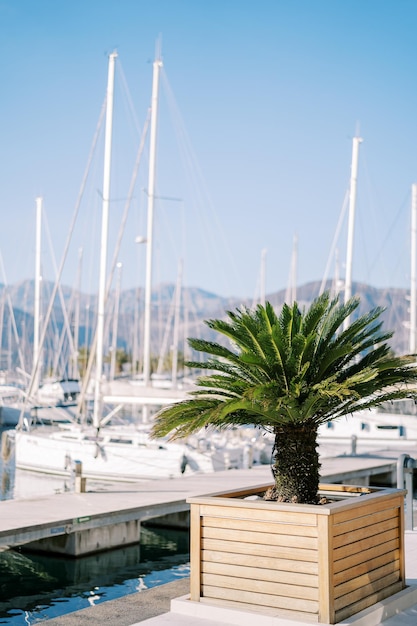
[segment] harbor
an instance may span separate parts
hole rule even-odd
[[[143,523],[150,520],[157,523],[187,526],[187,498],[237,488],[248,488],[271,483],[270,467],[264,466],[245,470],[236,470],[170,480],[136,484],[113,484],[105,491],[95,492],[89,490],[88,481],[85,493],[66,493],[1,502],[3,514],[0,521],[0,536],[3,547],[13,542],[20,543],[42,538],[47,541],[53,536],[73,536],[82,531],[103,533],[103,528],[136,520]],[[68,613],[46,620],[53,626],[77,626],[84,623],[129,626],[138,623],[154,626],[209,626],[234,623],[245,624],[241,616],[222,614],[206,607],[204,617],[192,613],[184,599],[189,592],[189,581],[184,567],[180,580],[169,581],[153,589],[134,589],[122,598],[101,602],[82,610]],[[351,484],[395,484],[399,459],[403,458],[404,450],[398,448],[353,456],[327,457],[322,459],[322,482],[341,482]],[[417,532],[408,530],[405,534],[407,583],[412,591],[417,582]],[[409,608],[405,614],[398,608],[399,616],[375,622],[392,626],[399,624],[415,624],[415,619],[417,609]],[[362,626],[373,622],[348,621]],[[383,607],[378,607],[382,615],[388,615]],[[414,454],[413,448],[409,447],[410,454]],[[26,526],[21,520],[29,521]]]
[[[188,511],[187,498],[195,496],[219,492],[227,488],[250,488],[272,484],[271,471],[268,465],[244,470],[231,470],[168,480],[162,480],[157,483],[150,481],[134,485],[118,484],[115,491],[90,492],[87,485],[85,493],[70,493],[17,500],[10,500],[2,502],[2,515],[0,521],[0,546],[4,548],[41,541],[56,545],[55,550],[76,556],[85,553],[113,548],[124,543],[133,543],[140,540],[140,522],[161,517],[179,519],[177,516]],[[322,479],[328,482],[341,482],[353,484],[368,484],[379,476],[379,481],[392,482],[396,475],[397,459],[393,451],[388,451],[389,457],[339,457],[322,459]],[[68,541],[63,542],[57,537],[65,537]],[[73,542],[78,537],[78,546]],[[183,522],[174,521],[172,525]]]
[[[82,626],[86,623],[90,626],[138,626],[211,626],[249,626],[253,624],[254,614],[228,610],[204,605],[199,610],[188,602],[189,579],[182,579],[158,588],[131,595],[125,598],[63,616],[49,621],[50,626]],[[395,602],[381,602],[371,610],[365,611],[344,622],[344,626],[415,626],[417,619],[417,531],[406,533],[405,539],[406,549],[406,573],[408,586],[403,595],[399,594]],[[269,615],[256,614],[257,626],[306,626],[307,622],[287,620]],[[406,603],[408,597],[414,599],[414,604],[403,609],[401,605]]]
[[[11,626],[24,626],[64,616],[91,607],[106,605],[119,599],[123,600],[142,592],[164,586],[170,582],[189,578],[189,541],[188,532],[173,529],[142,527],[141,542],[130,546],[73,559],[58,555],[37,553],[23,549],[10,550],[0,553],[0,624]]]
[[[0,255],[0,625],[103,626],[253,626],[298,626],[312,623],[363,626],[417,624],[417,187],[413,153],[403,142],[413,136],[413,93],[405,70],[413,67],[413,12],[382,11],[376,29],[373,12],[363,8],[354,23],[343,8],[333,12],[283,6],[196,8],[187,0],[140,13],[138,7],[60,8],[40,7],[36,16],[24,4],[3,12],[7,46],[4,108],[4,238]],[[380,148],[388,124],[396,139],[388,138],[390,155]],[[387,35],[395,42],[387,64]],[[352,56],[352,26],[359,46]],[[198,142],[194,150],[185,120]],[[379,190],[369,175],[374,169]]]
[[[186,498],[220,492],[226,489],[261,487],[272,483],[270,466],[259,466],[250,469],[232,470],[190,476],[178,479],[144,482],[137,484],[115,483],[106,491],[89,491],[88,482],[84,493],[69,493],[15,500],[2,501],[2,515],[0,519],[0,547],[5,548],[28,544],[47,551],[78,556],[140,541],[140,523],[151,519],[162,518],[172,526],[184,526],[183,514],[189,510]],[[322,480],[327,482],[368,485],[373,484],[395,484],[398,458],[403,452],[398,449],[362,456],[327,457],[322,460]]]

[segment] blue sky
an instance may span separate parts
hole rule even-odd
[[[259,290],[262,250],[266,250],[266,293],[287,287],[294,235],[298,238],[297,283],[323,279],[349,181],[353,135],[361,134],[353,279],[384,287],[409,286],[411,184],[417,182],[417,47],[415,43],[417,4],[414,0],[210,0],[120,0],[116,3],[105,0],[0,0],[0,58],[2,83],[0,105],[0,201],[1,209],[0,248],[9,284],[34,276],[35,197],[43,196],[45,219],[42,264],[45,278],[54,279],[52,251],[59,265],[105,94],[108,54],[117,48],[113,171],[109,247],[111,257],[138,144],[151,97],[152,67],[157,39],[161,40],[163,63],[158,141],[154,282],[176,281],[181,258],[184,283],[227,296],[255,297]],[[97,149],[63,274],[63,283],[73,286],[77,281],[80,248],[83,252],[81,288],[96,292],[102,167],[102,156]],[[146,234],[147,153],[144,156],[119,257],[122,266],[122,289],[144,284],[144,247],[134,243],[135,236]],[[337,246],[343,276],[347,232],[346,219]],[[334,274],[334,257],[330,259],[330,275]]]

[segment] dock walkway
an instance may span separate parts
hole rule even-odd
[[[129,519],[141,521],[168,514],[188,510],[187,498],[238,488],[248,488],[266,484],[272,480],[269,466],[262,466],[246,470],[234,470],[170,480],[131,484],[114,484],[103,491],[89,491],[87,483],[87,493],[70,493],[0,502],[0,546],[6,547],[60,534],[75,532],[81,528],[110,524]],[[199,615],[190,613],[185,597],[189,588],[189,579],[182,579],[160,587],[147,590],[48,620],[49,626],[80,626],[84,624],[106,626],[215,626],[235,625],[252,626],[254,615],[221,614],[207,607]],[[365,455],[322,458],[321,478],[323,482],[373,483],[372,476],[391,475],[396,472],[398,458],[405,452],[401,450],[384,450]],[[417,531],[406,531],[406,578],[410,589],[404,590],[416,600],[405,608],[397,601],[392,614],[384,602],[365,615],[359,614],[345,623],[357,626],[375,626],[380,623],[386,626],[415,626],[417,622]],[[297,622],[278,619],[265,621],[256,615],[257,626],[297,626]],[[410,456],[416,457],[415,450],[410,450]]]
[[[238,612],[222,612],[207,605],[203,605],[204,617],[200,617],[184,608],[186,602],[184,598],[189,592],[189,579],[185,578],[155,588],[131,594],[122,598],[106,602],[78,611],[47,620],[46,626],[198,626],[253,626],[254,622],[259,626],[308,626],[307,622],[300,622],[293,620],[280,620],[250,613],[243,614]],[[401,599],[391,606],[387,600],[354,616],[339,625],[362,626],[416,626],[417,622],[417,530],[405,532],[406,562],[406,579],[409,587],[406,591],[414,596],[416,602],[406,608],[401,608]]]
[[[234,470],[189,476],[177,479],[152,481],[133,484],[119,483],[107,486],[105,491],[89,491],[88,484],[86,493],[67,493],[0,502],[0,549],[85,531],[91,531],[120,524],[136,523],[189,510],[186,500],[190,497],[205,495],[235,488],[250,488],[269,483],[271,478],[270,466],[258,466],[250,469]],[[375,475],[390,474],[396,471],[397,453],[391,451],[389,459],[382,456],[365,456],[326,458],[322,460],[321,477],[326,482],[346,482],[362,484]]]

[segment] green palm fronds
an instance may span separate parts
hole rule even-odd
[[[325,293],[314,301],[306,312],[301,312],[297,305],[284,305],[278,317],[271,304],[259,305],[253,310],[243,307],[227,314],[228,320],[210,320],[206,322],[209,327],[230,340],[230,347],[198,339],[189,339],[191,347],[210,356],[205,362],[190,362],[188,366],[214,372],[198,379],[198,389],[194,391],[191,398],[162,410],[157,417],[153,431],[155,436],[167,435],[182,436],[207,426],[220,427],[251,423],[271,428],[288,423],[313,422],[316,426],[360,409],[373,407],[388,399],[395,399],[411,395],[406,385],[416,383],[417,375],[413,356],[392,357],[387,341],[392,333],[382,332],[379,317],[382,311],[378,308],[354,320],[347,328],[343,329],[344,322],[358,307],[359,299],[353,298],[343,305]]]
[[[197,386],[188,399],[164,408],[156,416],[152,432],[154,437],[169,435],[172,439],[185,437],[204,428],[211,427],[217,429],[250,424],[275,433],[275,451],[273,469],[276,496],[285,501],[313,503],[317,500],[320,465],[317,450],[317,429],[322,424],[357,411],[377,406],[383,402],[416,395],[417,369],[414,356],[393,357],[387,342],[393,334],[382,331],[380,317],[382,310],[377,308],[357,318],[344,329],[345,322],[357,309],[360,300],[353,298],[343,305],[326,293],[316,299],[306,311],[301,312],[296,302],[291,307],[285,304],[278,316],[269,302],[251,310],[245,307],[227,313],[227,320],[210,320],[205,323],[229,342],[229,346],[199,339],[188,340],[192,348],[207,355],[206,362],[188,362],[189,367],[210,372],[197,378]]]

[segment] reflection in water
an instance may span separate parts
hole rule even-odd
[[[141,544],[75,559],[70,559],[12,550],[0,553],[0,623],[16,626],[32,624],[106,601],[162,584],[189,575],[189,536],[187,531],[141,528]]]
[[[0,552],[0,625],[19,626],[33,625],[42,621],[168,582],[189,575],[189,544],[188,531],[179,531],[142,528],[140,544],[76,559],[26,552],[22,549]],[[47,476],[15,469],[13,453],[6,457],[0,454],[0,500],[51,495],[58,492],[73,491],[74,487],[68,478]],[[90,481],[89,485],[98,491],[106,490],[104,485]]]
[[[9,468],[5,467],[2,471],[1,478],[1,488],[0,499],[8,499],[9,494],[12,494],[14,486],[13,481],[13,473]]]

